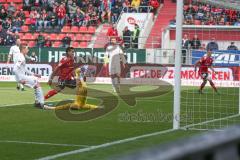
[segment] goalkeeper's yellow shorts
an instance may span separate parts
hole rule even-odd
[[[79,109],[94,109],[99,108],[96,105],[86,104],[87,98],[87,87],[85,82],[81,82],[81,83],[78,87],[78,91],[74,103],[68,103],[63,105],[57,106],[56,106],[55,110],[74,109],[76,110]]]

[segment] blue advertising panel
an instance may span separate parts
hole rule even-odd
[[[240,66],[240,51],[230,50],[220,50],[218,51],[213,51],[212,57],[214,58],[214,65],[219,66]],[[192,53],[192,64],[195,64],[197,60],[198,60],[207,53],[206,52],[206,51],[197,50],[193,50]]]

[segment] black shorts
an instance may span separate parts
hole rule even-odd
[[[76,79],[70,80],[63,80],[59,79],[58,83],[58,87],[62,89],[64,89],[66,87],[73,89],[76,88]]]
[[[207,79],[209,75],[208,73],[201,73],[201,76],[203,80],[207,80]]]

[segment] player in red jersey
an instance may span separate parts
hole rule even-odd
[[[59,63],[57,67],[54,70],[49,79],[48,83],[51,87],[52,83],[52,81],[54,77],[55,76],[59,76],[58,81],[57,89],[53,89],[49,91],[48,92],[45,96],[45,100],[48,99],[58,93],[66,87],[73,88],[77,87],[76,86],[76,80],[74,77],[74,48],[72,47],[68,47],[66,50],[66,57],[62,58]]]
[[[208,51],[206,56],[204,56],[199,60],[195,63],[195,73],[197,70],[197,66],[199,66],[199,70],[198,72],[201,77],[203,80],[203,81],[200,87],[199,92],[201,95],[202,93],[202,91],[205,86],[207,82],[208,80],[210,84],[216,93],[218,93],[218,91],[213,82],[211,78],[210,76],[209,78],[208,68],[210,68],[211,69],[213,73],[217,74],[217,72],[215,72],[212,65],[213,61],[212,57],[211,56],[212,52],[210,51]]]

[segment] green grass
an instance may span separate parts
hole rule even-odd
[[[137,102],[134,107],[130,107],[122,100],[118,98],[119,102],[117,108],[110,113],[103,116],[97,119],[85,122],[77,122],[63,121],[57,117],[54,111],[41,110],[33,107],[33,91],[28,88],[23,92],[15,90],[15,83],[0,83],[0,124],[1,128],[0,135],[0,159],[35,159],[47,156],[83,148],[79,146],[65,146],[41,144],[18,143],[20,142],[33,142],[59,144],[68,144],[93,146],[150,133],[167,130],[172,128],[172,118],[171,120],[173,101],[173,91],[157,97],[137,98]],[[192,87],[184,87],[182,93],[182,114],[190,114],[190,118],[181,123],[183,125],[202,122],[213,119],[226,117],[237,113],[238,99],[238,95],[237,88],[220,88],[221,95],[213,94],[210,88],[205,88],[205,94],[199,95],[196,88]],[[134,152],[141,149],[161,144],[181,138],[200,133],[203,131],[187,130],[188,131],[180,130],[164,134],[161,134],[128,142],[77,154],[66,156],[58,159],[107,159],[113,157],[118,157],[124,154]],[[193,128],[213,128],[237,122],[237,118],[231,120],[222,120],[215,122],[210,125],[200,125]],[[69,99],[74,99],[73,95],[58,94],[49,101],[59,101]],[[89,87],[111,93],[111,85],[89,85]],[[133,117],[139,113],[148,115],[147,121],[142,121]],[[144,86],[142,87],[136,87],[131,90],[135,91],[142,91],[156,88]],[[101,101],[90,98],[87,103],[97,104]],[[49,88],[46,84],[42,84],[45,93]],[[157,119],[160,113],[164,115],[164,119]],[[18,141],[18,142],[9,142],[11,141]]]

